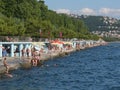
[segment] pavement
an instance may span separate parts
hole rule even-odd
[[[8,59],[6,60],[9,66],[10,70],[14,70],[20,68],[31,68],[31,61],[32,57],[27,58],[29,57],[20,57],[22,58],[18,57],[5,57]],[[76,50],[68,50],[66,51],[62,51],[64,52],[57,51],[45,53],[41,53],[40,60],[44,61],[47,60],[52,59],[56,57],[60,57],[65,55],[69,55],[67,54],[70,53]],[[3,58],[0,58],[0,74],[4,73],[6,69],[3,64]]]
[[[7,58],[6,62],[8,63],[10,70],[14,70],[20,68],[30,68],[31,66],[31,62],[30,64],[32,57],[28,58],[29,57],[20,57],[22,58],[18,57],[5,57]],[[42,52],[40,60],[47,60],[52,58],[58,55],[58,53],[51,53],[53,54],[49,53],[51,54],[43,53]],[[0,74],[4,73],[6,69],[3,64],[3,58],[0,58]]]

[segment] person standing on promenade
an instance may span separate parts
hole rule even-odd
[[[26,56],[25,55],[25,49],[24,47],[21,51],[22,53],[22,57]]]
[[[5,48],[3,48],[2,52],[2,56],[5,57],[7,56],[7,52]]]
[[[30,53],[30,49],[28,47],[26,50],[27,57],[29,58]]]

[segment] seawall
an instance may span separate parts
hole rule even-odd
[[[7,62],[9,66],[10,70],[11,72],[11,70],[15,70],[19,68],[22,68],[27,69],[32,68],[31,61],[32,57],[27,58],[29,57],[20,57],[22,58],[18,57],[7,57]],[[51,52],[45,53],[41,53],[40,60],[38,66],[42,65],[42,63],[46,60],[47,60],[59,57],[67,55],[72,52],[75,52],[77,50],[75,49],[70,49],[72,50],[67,50],[62,52],[58,51]],[[5,72],[6,69],[3,64],[3,60],[1,57],[0,62],[0,74],[6,73]]]
[[[46,53],[47,52],[42,52],[40,58],[40,60],[38,66],[42,65],[42,62],[46,61],[44,60],[49,60],[54,58],[64,56],[69,54],[70,53],[81,50],[81,49],[85,49],[97,46],[100,46],[101,44],[95,44],[96,45],[87,46],[87,45],[81,48],[72,48],[65,50],[61,50],[63,51],[59,50],[49,51]],[[7,62],[9,66],[10,70],[11,72],[11,70],[15,70],[19,68],[22,68],[27,69],[32,68],[31,61],[32,57],[27,58],[29,57],[7,57]],[[1,74],[5,73],[6,69],[3,64],[3,58],[0,58],[0,74]],[[104,45],[106,44],[102,44],[103,45]]]

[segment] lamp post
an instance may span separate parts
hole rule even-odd
[[[40,39],[41,37],[42,31],[43,30],[39,29]]]
[[[62,39],[62,32],[59,32],[59,38]]]
[[[42,31],[43,30],[39,29],[40,36],[41,38]]]

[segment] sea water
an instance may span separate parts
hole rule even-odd
[[[72,53],[68,55],[67,56],[49,60],[44,62],[42,67],[34,67],[30,69],[21,69],[13,71],[11,73],[13,76],[13,78],[5,78],[0,80],[0,90],[120,90],[120,43],[110,43],[107,45],[90,48]]]

